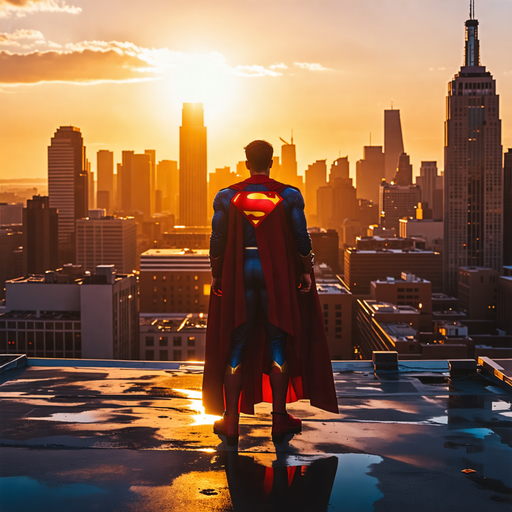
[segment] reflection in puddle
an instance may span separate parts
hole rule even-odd
[[[511,404],[507,402],[501,401],[497,402],[492,402],[492,410],[495,411],[509,411],[511,408]]]
[[[470,428],[468,429],[460,429],[461,432],[464,432],[469,434],[479,439],[483,439],[487,436],[495,433],[491,430],[486,428]]]
[[[106,494],[106,491],[96,486],[81,484],[71,484],[59,486],[47,486],[32,478],[24,476],[19,477],[0,477],[0,494],[2,502],[1,509],[5,511],[16,510],[41,510],[41,505],[44,504],[44,510],[50,510],[50,506],[54,510],[69,510],[70,506],[69,498],[81,498],[96,494]],[[65,504],[65,508],[61,507]]]
[[[448,423],[448,416],[440,416],[436,417],[433,417],[422,423],[430,423],[447,425]]]
[[[193,402],[187,406],[195,413],[192,417],[194,421],[193,425],[213,425],[213,423],[221,418],[220,416],[210,415],[205,413],[205,409],[202,403],[202,392],[200,391],[181,389],[174,389],[172,390],[185,395]]]
[[[91,423],[110,420],[112,417],[111,415],[104,412],[98,411],[84,411],[77,413],[54,413],[49,416],[45,417],[29,417],[26,419],[33,420],[42,420],[63,422],[80,423]]]

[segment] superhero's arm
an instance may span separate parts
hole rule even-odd
[[[291,199],[291,205],[290,224],[292,235],[294,239],[296,247],[303,265],[303,272],[307,274],[311,272],[314,260],[313,259],[311,240],[307,228],[306,218],[304,212],[304,200],[301,193],[298,190],[293,192]]]
[[[212,220],[212,231],[210,239],[210,262],[212,270],[213,278],[222,277],[222,269],[223,259],[227,241],[228,231],[228,210],[226,210],[225,200],[223,191],[220,191],[216,196],[213,203],[214,213]],[[229,207],[229,200],[228,202],[228,209]]]

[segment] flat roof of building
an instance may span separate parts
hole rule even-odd
[[[377,314],[387,314],[391,313],[396,314],[419,314],[419,310],[409,305],[397,305],[387,302],[378,301],[372,300],[365,300],[364,302]]]
[[[175,332],[183,330],[198,329],[206,329],[207,321],[207,315],[200,313],[180,314],[176,313],[167,315],[149,314],[140,314],[140,327],[142,332]]]
[[[379,324],[382,328],[388,335],[394,341],[416,341],[417,330],[415,329],[407,323],[395,323],[379,322]]]
[[[57,321],[76,320],[80,320],[80,311],[40,311],[39,314],[35,311],[15,311],[0,312],[0,320],[22,320],[37,321],[52,320]]]
[[[141,254],[141,257],[168,257],[172,256],[177,257],[177,256],[198,257],[209,257],[209,250],[205,249],[190,249],[184,248],[182,249],[172,248],[170,249],[151,249],[146,251]]]
[[[440,253],[430,250],[417,249],[413,248],[407,249],[393,249],[387,248],[370,250],[365,249],[349,248],[345,250],[350,253],[365,254],[418,254],[440,254]]]
[[[31,366],[12,369],[0,375],[2,511],[99,511],[126,510],[233,511],[292,510],[298,512],[324,510],[371,511],[410,510],[421,512],[457,510],[509,511],[512,499],[511,393],[492,380],[493,362],[488,373],[450,378],[447,361],[399,361],[399,372],[374,374],[371,361],[354,361],[333,365],[339,414],[326,413],[302,401],[288,406],[289,412],[303,420],[303,432],[280,446],[270,441],[271,418],[269,404],[256,405],[256,416],[241,415],[239,452],[226,452],[212,431],[214,417],[205,415],[201,408],[202,365],[174,364],[173,369],[162,369],[158,362],[139,362],[139,368],[129,368],[114,360],[109,368],[87,361],[88,367],[70,366],[74,361],[48,362],[28,359]],[[502,369],[511,361],[499,361]]]
[[[319,280],[316,286],[318,294],[323,295],[351,295],[351,293],[343,286],[339,282],[335,283],[327,282]]]

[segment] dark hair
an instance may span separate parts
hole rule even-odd
[[[250,143],[244,148],[247,160],[251,166],[252,170],[256,172],[261,172],[266,170],[272,162],[273,154],[273,148],[271,144],[263,140],[255,140]]]

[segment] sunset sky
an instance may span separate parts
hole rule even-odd
[[[95,171],[97,149],[111,149],[119,163],[122,150],[156,149],[158,159],[178,160],[178,131],[183,101],[203,101],[208,132],[208,169],[234,165],[243,158],[243,146],[255,138],[266,138],[279,150],[279,136],[288,139],[293,128],[300,172],[317,159],[328,159],[328,165],[341,154],[349,156],[352,174],[372,131],[372,144],[383,145],[383,110],[392,104],[401,111],[405,148],[418,174],[420,160],[435,160],[443,168],[443,128],[447,82],[457,73],[463,60],[464,24],[469,12],[469,0],[145,0],[0,0],[0,178],[45,178],[47,173],[47,147],[58,126],[71,124],[80,128]],[[480,23],[481,60],[497,81],[505,150],[512,145],[512,0],[476,0],[476,17]]]

